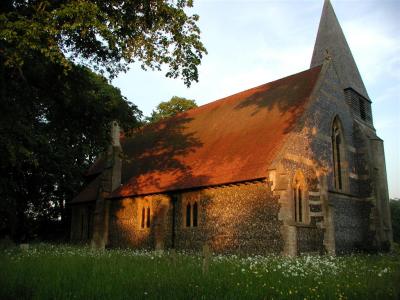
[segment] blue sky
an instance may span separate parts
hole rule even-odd
[[[114,80],[113,84],[121,89],[122,94],[139,107],[148,116],[159,102],[169,100],[173,95],[194,99],[201,105],[252,87],[308,69],[310,62],[323,4],[323,0],[288,0],[284,1],[250,0],[194,0],[194,7],[187,12],[200,15],[199,25],[202,32],[202,40],[209,53],[203,60],[199,70],[199,82],[192,85],[189,89],[185,87],[182,80],[165,78],[165,72],[142,71],[138,66],[132,65],[131,70]],[[385,142],[386,160],[390,197],[400,197],[400,23],[400,0],[377,0],[331,1],[351,49],[372,101],[374,124],[378,134]]]

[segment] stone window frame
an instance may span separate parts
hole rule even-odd
[[[331,147],[332,155],[333,177],[333,186],[336,191],[341,192],[348,192],[349,188],[349,175],[347,154],[346,150],[347,148],[347,144],[343,128],[342,123],[338,115],[333,118],[331,129]]]
[[[148,200],[144,200],[139,203],[138,208],[138,225],[140,230],[148,230],[151,228],[152,222],[152,218],[153,210],[151,206],[151,204]]]
[[[310,218],[308,190],[308,186],[305,178],[303,174],[300,170],[297,170],[293,178],[291,188],[291,195],[292,219],[294,223],[298,224],[302,224],[302,225],[310,223]]]
[[[188,197],[183,199],[182,204],[182,227],[186,229],[190,229],[197,228],[200,226],[200,197],[198,196],[190,196]],[[189,213],[189,224],[188,221],[188,211]],[[196,213],[195,211],[195,207],[197,206]],[[197,211],[197,216],[196,214]],[[197,222],[194,221],[196,220]]]

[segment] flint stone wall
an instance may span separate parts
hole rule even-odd
[[[281,253],[283,246],[283,241],[280,232],[281,223],[278,219],[279,206],[277,197],[273,196],[268,185],[264,182],[251,183],[211,188],[177,194],[174,209],[171,196],[159,195],[113,200],[110,206],[110,223],[109,246],[114,247],[126,247],[142,249],[170,248],[174,244],[175,249],[200,250],[206,242],[215,253],[235,253],[258,254]],[[186,206],[188,202],[198,202],[198,227],[186,227]],[[151,228],[141,228],[141,209],[142,205],[151,205]],[[175,210],[175,217],[172,215]]]

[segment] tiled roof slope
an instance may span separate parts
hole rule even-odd
[[[215,185],[265,178],[267,169],[285,138],[305,109],[305,105],[316,83],[321,70],[321,65],[303,72],[247,90],[199,107],[152,125],[145,127],[132,138],[127,138],[122,141],[123,152],[127,159],[123,161],[122,180],[123,185],[112,193],[111,197],[121,197],[147,194]],[[89,171],[89,176],[102,171],[102,162],[98,161]]]

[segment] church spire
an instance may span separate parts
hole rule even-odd
[[[369,99],[367,92],[356,64],[334,11],[332,6],[329,0],[325,0],[315,44],[310,67],[314,67],[323,63],[328,52],[332,58],[344,88],[350,87],[366,98]]]

